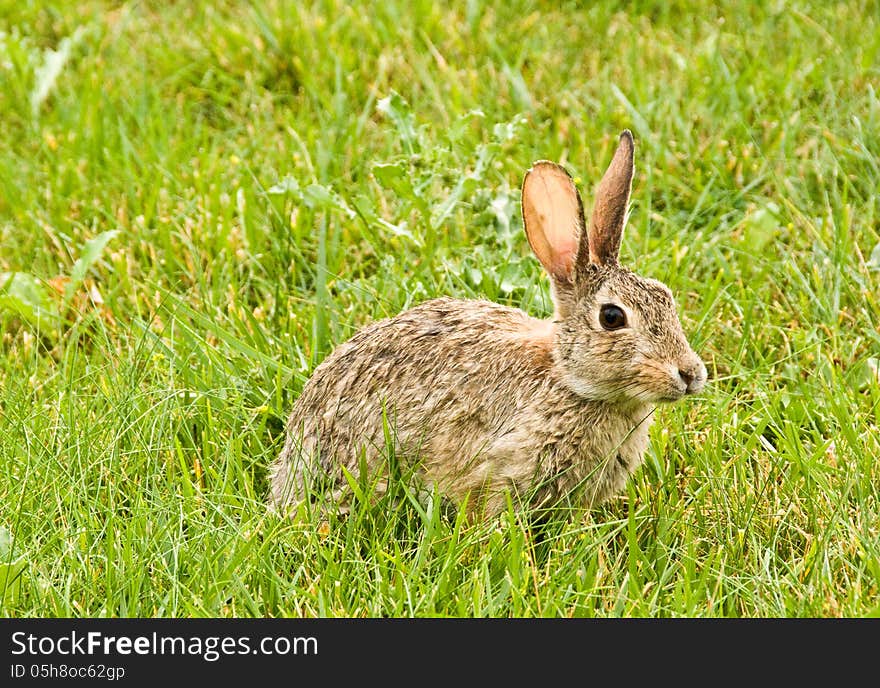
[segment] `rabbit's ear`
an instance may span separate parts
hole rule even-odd
[[[589,232],[589,258],[590,262],[602,265],[617,263],[621,239],[626,219],[627,205],[629,200],[634,169],[634,142],[630,130],[624,130],[620,135],[618,147],[610,164],[597,188],[594,205],[591,216]]]
[[[570,176],[563,167],[549,161],[539,161],[526,173],[522,189],[522,215],[526,234],[533,251],[552,278],[556,287],[567,287],[573,284],[580,239],[586,237],[583,208],[580,197]]]

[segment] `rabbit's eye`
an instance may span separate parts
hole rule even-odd
[[[605,304],[600,309],[599,320],[602,327],[607,330],[614,330],[622,328],[626,325],[626,316],[624,311],[619,307],[612,304]]]

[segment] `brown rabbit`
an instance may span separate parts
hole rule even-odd
[[[471,511],[495,514],[505,505],[507,489],[535,505],[551,503],[567,495],[580,496],[586,505],[595,505],[619,491],[643,460],[654,405],[701,391],[706,380],[706,368],[685,339],[670,290],[655,280],[642,278],[617,264],[632,180],[634,143],[630,131],[623,132],[611,163],[597,189],[590,225],[586,229],[581,199],[570,176],[559,164],[539,161],[526,173],[522,189],[522,213],[529,244],[551,278],[555,311],[551,320],[538,320],[520,310],[482,300],[436,299],[364,328],[340,346],[317,367],[291,411],[284,448],[271,470],[271,501],[277,509],[305,500],[311,478],[329,479],[340,501],[345,491],[344,468],[356,477],[364,466],[373,471],[386,470],[386,429],[392,430],[396,460],[442,494],[460,503],[468,494]]]

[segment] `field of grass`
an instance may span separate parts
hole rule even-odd
[[[877,2],[611,2],[581,3],[395,1],[357,6],[342,2],[220,2],[40,3],[0,0],[0,611],[6,616],[860,616],[880,614],[880,13]],[[587,203],[623,127],[636,135],[636,180],[621,260],[676,293],[684,328],[712,378],[703,395],[658,410],[646,463],[619,498],[591,512],[564,513],[538,531],[520,509],[477,525],[410,500],[360,507],[348,518],[296,522],[266,512],[267,466],[281,448],[284,419],[313,367],[359,326],[438,295],[483,296],[548,316],[548,281],[528,249],[519,215],[519,183],[533,159],[560,160],[576,175]]]

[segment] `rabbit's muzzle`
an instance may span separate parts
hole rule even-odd
[[[707,369],[703,362],[692,352],[680,362],[677,368],[678,386],[682,396],[700,392],[704,388],[707,378]]]

